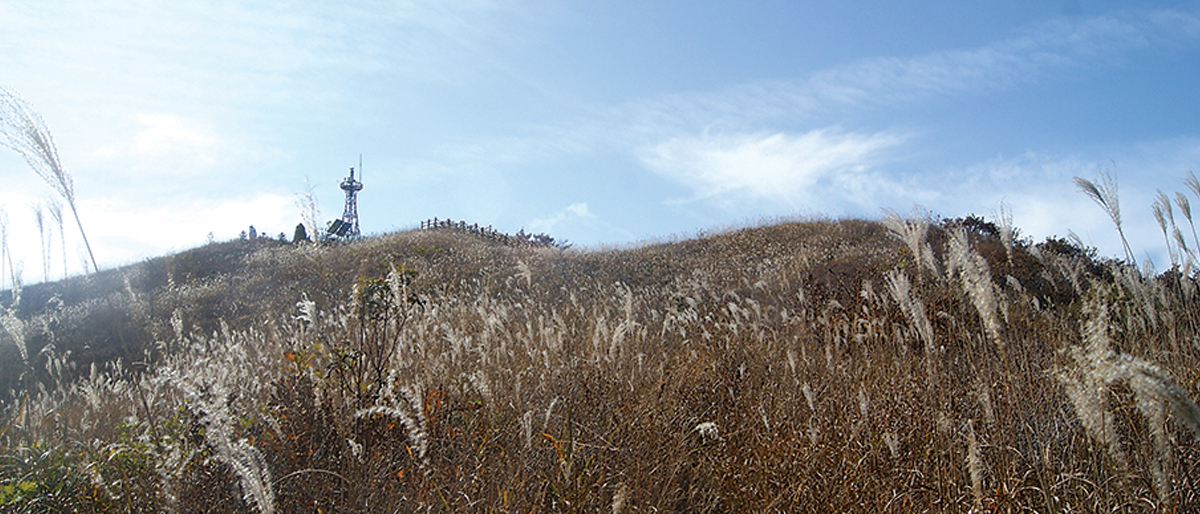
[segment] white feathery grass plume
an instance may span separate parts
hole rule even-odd
[[[8,245],[8,216],[6,211],[0,206],[0,277],[4,276],[4,265],[7,264],[8,275],[9,275],[13,300],[12,305],[15,306],[19,302],[21,285],[20,274],[13,265],[12,254]],[[0,279],[0,286],[4,281]]]
[[[989,385],[983,380],[977,381],[977,392],[983,415],[983,420],[990,425],[995,423],[995,415]]]
[[[893,459],[899,459],[900,455],[899,448],[900,441],[898,436],[895,432],[888,431],[883,434],[882,438],[889,451],[889,453]]]
[[[1190,206],[1190,202],[1185,194],[1177,191],[1175,194],[1175,205],[1179,208],[1181,213],[1189,223],[1193,225],[1193,233],[1194,231],[1194,227],[1191,209]],[[1195,240],[1195,233],[1194,238]]]
[[[63,263],[63,279],[65,280],[68,275],[68,270],[64,224],[64,220],[62,210],[62,204],[58,199],[51,198],[46,201],[46,208],[51,218],[58,230],[60,240]]]
[[[1195,175],[1190,169],[1187,173],[1187,176],[1184,181],[1185,185],[1198,197],[1200,197],[1200,182]]]
[[[231,468],[238,478],[245,502],[265,514],[273,514],[275,500],[270,471],[262,454],[252,445],[243,438],[237,438],[233,431],[236,421],[228,409],[229,393],[219,380],[202,389],[198,388],[182,380],[179,384],[189,401],[200,414],[200,421],[205,427],[204,436],[207,443],[213,450],[217,459]]]
[[[7,213],[1,205],[0,208],[0,287],[3,287],[5,275],[5,269],[4,264],[9,261],[8,256],[7,233],[7,226],[8,222]]]
[[[926,313],[925,305],[912,294],[912,288],[906,274],[898,270],[891,270],[886,277],[889,291],[913,326],[917,331],[924,343],[925,352],[931,366],[936,355],[934,351],[935,346],[932,326]]]
[[[1127,459],[1118,438],[1114,415],[1107,409],[1107,381],[1111,379],[1107,364],[1110,353],[1108,335],[1108,316],[1107,305],[1094,299],[1085,305],[1085,313],[1088,317],[1081,331],[1085,347],[1073,347],[1068,350],[1073,366],[1056,368],[1055,376],[1062,383],[1080,421],[1091,438],[1106,449],[1111,459],[1122,469],[1127,465]]]
[[[1006,250],[1008,262],[1012,264],[1013,255],[1014,241],[1017,231],[1014,225],[1013,216],[1011,210],[1007,208],[1005,204],[1001,203],[998,208],[997,218],[998,226],[1000,233],[999,235],[1002,243]]]
[[[983,504],[982,506],[985,469],[983,461],[980,453],[980,447],[974,427],[974,420],[968,420],[966,424],[967,453],[967,457],[966,461],[971,482],[971,487],[974,498],[974,504],[971,512],[983,512]]]
[[[199,338],[179,348],[156,367],[150,383],[160,383],[179,393],[187,407],[205,428],[205,445],[212,449],[212,458],[228,466],[238,478],[245,503],[263,513],[274,512],[274,494],[270,470],[261,453],[246,439],[238,436],[235,430],[241,420],[254,416],[270,425],[272,419],[254,415],[259,410],[253,399],[265,398],[271,394],[274,375],[280,371],[283,351],[280,342],[253,332],[233,332],[222,322],[221,330],[210,338]],[[183,472],[189,457],[172,451],[168,456],[172,464],[168,470],[160,469],[164,483]],[[160,397],[162,393],[155,393],[152,397]]]
[[[518,261],[517,265],[518,273],[515,275],[518,277],[524,279],[527,287],[531,287],[532,283],[533,274],[531,269],[527,263],[523,261]]]
[[[49,184],[67,202],[76,220],[87,251],[95,271],[99,270],[78,213],[72,177],[60,162],[52,136],[41,117],[33,110],[32,106],[16,93],[6,88],[0,87],[0,144],[8,147],[21,155],[37,175]]]
[[[469,376],[469,380],[472,387],[482,398],[484,400],[490,402],[492,399],[492,391],[488,377],[483,368],[477,370]]]
[[[1157,330],[1159,326],[1159,316],[1158,302],[1161,298],[1161,285],[1153,280],[1147,280],[1146,277],[1153,276],[1153,272],[1140,271],[1128,266],[1118,266],[1113,269],[1113,273],[1116,279],[1115,283],[1121,293],[1131,296],[1137,300],[1135,306],[1142,311],[1140,315],[1128,315],[1124,316],[1128,330],[1132,332],[1136,330]]]
[[[613,493],[613,500],[611,506],[611,510],[612,514],[623,514],[630,495],[630,489],[624,481],[618,484],[616,491]]]
[[[307,293],[302,293],[302,299],[295,304],[299,312],[295,319],[304,322],[305,327],[313,326],[318,320],[318,313],[316,303],[312,301],[307,297]]]
[[[937,431],[942,434],[946,434],[950,433],[953,427],[952,422],[950,418],[945,411],[939,409],[935,418],[935,426]]]
[[[807,382],[802,384],[801,390],[804,396],[811,412],[815,413],[815,395]]]
[[[913,218],[905,219],[894,211],[886,210],[882,223],[899,239],[904,242],[910,251],[918,268],[927,267],[936,277],[939,273],[937,263],[931,248],[925,240],[930,224],[927,214],[923,214],[914,210]]]
[[[862,420],[865,422],[869,417],[869,400],[864,388],[860,386],[860,390],[857,397],[858,401],[859,412]]]
[[[1180,212],[1188,223],[1193,235],[1193,244],[1200,244],[1198,240],[1189,200],[1185,194],[1177,191],[1175,194],[1175,205],[1179,208]],[[1180,228],[1176,225],[1173,232],[1174,238],[1182,250],[1185,259],[1184,270],[1185,275],[1189,274],[1190,270],[1197,260],[1197,254],[1191,249],[1190,249]]]
[[[1185,185],[1200,199],[1200,182],[1192,171],[1189,170],[1184,181]],[[1192,223],[1191,210],[1186,195],[1180,192],[1176,192],[1176,199],[1180,206],[1186,213],[1187,218],[1190,224]],[[1193,235],[1193,240],[1200,253],[1200,239],[1197,238],[1195,228],[1193,223],[1192,227]]]
[[[805,433],[812,445],[815,446],[819,445],[820,441],[820,430],[818,425],[813,423],[813,419],[810,417],[807,422],[807,429]]]
[[[1123,244],[1127,261],[1131,264],[1136,264],[1136,260],[1124,234],[1120,212],[1118,186],[1115,173],[1100,171],[1099,184],[1077,176],[1073,177],[1074,183],[1086,195],[1091,198],[1107,213],[1114,223]]]
[[[1193,218],[1189,200],[1185,194],[1181,192],[1176,192],[1176,203],[1187,220],[1193,234],[1193,246],[1196,250],[1194,255],[1189,252],[1189,258],[1193,258],[1193,262],[1200,259],[1200,237],[1198,237]],[[1184,184],[1196,194],[1200,198],[1200,184],[1193,172],[1189,171]]]
[[[555,396],[555,397],[548,406],[545,412],[543,422],[542,430],[547,431],[551,416],[555,407],[559,401],[561,397]]]
[[[964,291],[968,296],[983,322],[989,338],[1000,347],[1005,346],[1001,335],[1000,306],[995,284],[991,280],[989,267],[985,259],[973,250],[970,246],[967,234],[964,228],[960,227],[953,231],[948,244],[949,256],[948,275],[956,274],[958,275]]]
[[[391,372],[387,377],[377,405],[359,410],[354,415],[355,419],[379,415],[390,417],[399,420],[404,425],[408,439],[419,460],[421,466],[426,467],[428,463],[426,457],[428,449],[427,421],[423,409],[423,397],[422,390],[419,385],[405,386],[399,388],[399,395],[396,394],[395,379],[395,373]]]
[[[308,236],[311,240],[313,244],[319,244],[322,238],[319,229],[318,221],[320,218],[320,208],[316,196],[314,187],[310,184],[309,179],[305,176],[304,186],[305,192],[297,196],[296,204],[300,211],[301,219],[302,223],[305,227]]]
[[[704,440],[710,440],[721,441],[724,439],[720,434],[720,430],[718,424],[709,420],[708,422],[703,422],[696,425],[693,430],[699,434]]]
[[[1128,465],[1115,425],[1115,417],[1107,408],[1108,395],[1113,386],[1123,382],[1133,391],[1138,412],[1144,417],[1150,431],[1156,455],[1150,465],[1155,491],[1161,500],[1168,500],[1170,493],[1170,471],[1172,466],[1171,439],[1166,427],[1168,412],[1179,423],[1189,430],[1200,440],[1200,409],[1174,381],[1170,375],[1149,361],[1113,351],[1109,343],[1109,318],[1107,305],[1100,298],[1094,298],[1084,307],[1088,318],[1083,327],[1084,345],[1069,348],[1064,351],[1070,358],[1070,366],[1055,368],[1054,375],[1063,384],[1076,412],[1090,437],[1105,447],[1120,469]]]
[[[32,202],[31,207],[39,236],[40,246],[40,251],[42,255],[43,273],[43,281],[48,283],[49,279],[50,252],[49,251],[50,242],[48,239],[47,228],[48,230],[45,208],[43,202]]]
[[[533,438],[533,420],[534,410],[527,410],[521,419],[521,435],[526,449],[532,448]]]
[[[169,323],[175,336],[175,340],[179,342],[183,342],[184,336],[184,328],[182,316],[180,309],[176,308],[172,313]]]
[[[636,334],[635,329],[641,325],[633,319],[633,296],[632,289],[618,281],[614,286],[622,301],[622,319],[615,327],[608,342],[608,347],[605,354],[605,358],[609,362],[617,361],[625,355],[626,346],[625,342],[629,336]],[[602,315],[597,323],[597,328],[607,334],[607,329]],[[593,343],[598,344],[598,340]]]
[[[1169,255],[1173,267],[1178,265],[1179,257],[1177,249],[1172,243],[1170,236],[1171,229],[1174,228],[1174,222],[1171,204],[1166,195],[1160,190],[1158,190],[1156,199],[1152,205],[1152,213],[1162,232]]]
[[[26,343],[24,339],[24,324],[16,315],[14,309],[7,307],[2,307],[0,310],[0,328],[3,328],[8,334],[13,343],[17,348],[23,363],[28,363],[28,359]]]

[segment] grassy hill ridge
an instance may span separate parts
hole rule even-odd
[[[37,498],[69,510],[285,511],[360,512],[394,505],[402,511],[949,511],[978,509],[1094,512],[1132,504],[1164,509],[1199,505],[1195,482],[1200,416],[1193,402],[1200,377],[1195,280],[1176,272],[1148,278],[1117,262],[1103,262],[1064,241],[1022,242],[979,218],[942,221],[892,219],[881,222],[854,220],[779,223],[688,240],[607,251],[518,248],[452,230],[410,231],[317,248],[248,240],[221,243],[70,282],[27,287],[11,317],[20,320],[31,364],[5,375],[18,393],[7,401],[0,506]],[[3,362],[21,362],[5,332]]]

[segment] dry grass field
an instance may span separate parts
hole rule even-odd
[[[0,344],[5,407],[0,424],[0,509],[22,512],[1191,512],[1200,511],[1200,409],[1200,294],[1194,274],[1176,271],[1151,276],[1058,239],[1035,244],[982,219],[931,220],[907,219],[783,222],[673,242],[606,250],[515,247],[454,230],[419,230],[332,245],[295,246],[266,241],[232,241],[64,282],[26,288],[15,305],[5,293]]]

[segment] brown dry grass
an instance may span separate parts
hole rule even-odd
[[[910,245],[879,223],[854,220],[781,223],[690,240],[607,251],[513,248],[450,231],[415,231],[324,247],[217,245],[124,270],[129,285],[112,284],[106,300],[66,297],[58,313],[27,311],[30,339],[57,337],[60,352],[68,346],[66,334],[92,317],[116,318],[107,332],[138,335],[129,352],[152,347],[151,366],[81,379],[61,370],[57,386],[9,401],[0,485],[36,481],[38,487],[21,498],[75,511],[249,511],[256,482],[268,489],[272,503],[257,508],[282,512],[650,512],[1090,512],[1200,509],[1195,479],[1200,448],[1184,422],[1189,411],[1151,405],[1137,391],[1161,390],[1196,398],[1200,354],[1195,280],[1177,273],[1147,279],[1058,241],[1008,248],[994,226],[969,218],[931,225],[924,236],[930,253],[915,259]],[[1119,463],[1078,416],[1065,378],[1089,373],[1078,361],[1095,320],[1088,302],[1107,304],[1110,358],[1150,364],[1167,382],[1094,381],[1095,404],[1112,422],[1127,458]],[[58,450],[41,464],[17,462],[33,447]],[[889,278],[908,281],[908,295],[898,295]],[[416,272],[387,278],[401,265]],[[56,465],[64,477],[45,477]]]

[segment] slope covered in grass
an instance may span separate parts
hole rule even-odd
[[[931,224],[924,220],[786,222],[683,241],[604,251],[518,248],[453,230],[412,231],[319,248],[239,241],[214,245],[71,283],[27,289],[11,315],[30,354],[5,405],[0,505],[37,505],[33,510],[259,511],[698,512],[963,512],[973,509],[1101,512],[1200,507],[1196,483],[1200,414],[1193,403],[1200,374],[1197,283],[1179,272],[1148,278],[1116,262],[1098,262],[1068,243],[1015,243],[993,224],[972,218]],[[2,346],[15,349],[10,329]]]

